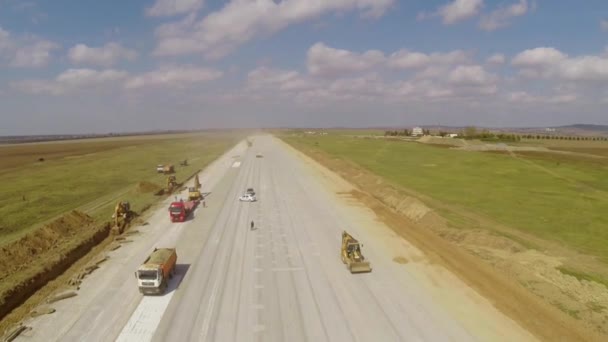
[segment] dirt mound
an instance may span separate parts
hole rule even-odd
[[[136,191],[140,193],[156,193],[163,189],[162,188],[162,187],[154,183],[145,181],[142,181],[138,183],[136,187]]]
[[[389,188],[379,192],[380,197],[384,200],[385,203],[398,212],[405,215],[410,219],[416,222],[420,220],[426,216],[432,210],[425,205],[425,204],[418,200],[412,197],[406,196],[401,195],[400,197],[396,191]]]
[[[100,226],[95,224],[93,218],[79,211],[73,211],[61,217],[28,234],[19,240],[0,248],[0,319],[22,303],[30,296],[47,283],[61,274],[92,248],[108,236],[110,228],[108,224]]]
[[[68,239],[77,234],[84,229],[91,229],[89,226],[93,223],[93,219],[89,216],[79,211],[73,211],[35,231],[28,234],[22,238],[0,249],[0,280],[15,272],[27,266],[35,258],[42,255],[57,246],[63,240]]]

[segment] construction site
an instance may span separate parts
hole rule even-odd
[[[301,341],[383,340],[532,341],[539,340],[602,341],[604,332],[589,327],[500,273],[500,269],[466,250],[472,246],[455,244],[446,231],[438,231],[434,210],[408,197],[398,204],[384,201],[391,196],[365,192],[369,176],[360,171],[350,184],[350,174],[329,170],[336,167],[302,146],[301,152],[272,135],[257,135],[226,149],[199,171],[182,172],[188,161],[179,161],[180,167],[159,164],[146,170],[156,175],[157,182],[139,181],[133,193],[145,193],[151,201],[143,209],[137,198],[124,194],[111,203],[102,220],[76,209],[2,246],[2,330],[6,340],[23,341],[97,340],[112,341],[175,341],[225,340]],[[372,180],[378,190],[383,182]],[[288,135],[283,139],[297,145]]]
[[[608,341],[608,52],[608,1],[464,0],[215,0],[80,1],[0,0],[0,342],[183,342],[195,341],[244,342],[355,341],[454,342],[601,342]]]

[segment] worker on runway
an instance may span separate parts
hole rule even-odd
[[[254,222],[252,219],[251,224],[251,228],[249,229],[254,230]]]

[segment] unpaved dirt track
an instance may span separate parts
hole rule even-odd
[[[212,191],[207,200],[208,208],[198,208],[194,219],[182,224],[170,224],[164,208],[149,219],[150,225],[142,228],[141,236],[134,237],[135,242],[111,253],[108,263],[86,280],[78,296],[56,304],[57,313],[27,322],[33,328],[18,340],[105,341],[350,341],[526,341],[534,338],[458,282],[455,277],[432,270],[434,281],[455,283],[448,292],[441,289],[444,284],[431,291],[419,277],[426,265],[402,265],[393,261],[400,238],[388,233],[388,229],[364,217],[371,215],[363,208],[346,208],[335,193],[323,186],[301,159],[273,137],[257,137],[248,152],[241,146],[230,152],[203,174],[203,191]],[[178,248],[178,272],[165,296],[143,297],[138,293],[133,272],[153,246]],[[343,228],[362,241],[364,253],[372,263],[373,273],[351,275],[340,260],[339,250]],[[238,202],[238,196],[248,187],[254,187],[259,198],[257,203]],[[240,166],[233,165],[232,154],[242,154]],[[251,231],[248,224],[253,220],[257,229]],[[409,258],[412,251],[401,251]],[[259,151],[265,157],[254,158]]]

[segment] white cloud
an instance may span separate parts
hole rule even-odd
[[[370,50],[363,53],[359,54],[346,50],[331,48],[322,43],[316,43],[308,50],[307,59],[307,63],[309,72],[314,75],[318,75],[330,77],[343,74],[368,70],[384,62],[385,58],[384,54],[380,51],[376,50]]]
[[[509,94],[509,101],[514,103],[525,104],[566,104],[570,103],[575,102],[578,98],[576,94],[560,94],[544,96],[532,95],[527,92],[523,91],[517,91]]]
[[[600,27],[602,31],[608,31],[608,20],[604,20],[606,19],[600,21]]]
[[[197,11],[203,7],[205,2],[204,0],[156,0],[153,6],[146,9],[146,15],[151,16],[172,16]]]
[[[81,90],[88,88],[106,84],[110,84],[119,81],[124,80],[129,74],[125,71],[110,69],[99,71],[91,69],[69,69],[60,74],[52,80],[26,80],[11,83],[12,88],[28,93],[39,94],[43,94],[60,95]]]
[[[1,54],[2,50],[8,48],[10,45],[10,36],[9,32],[5,30],[0,27],[0,52]]]
[[[448,25],[471,18],[477,15],[481,10],[483,6],[483,0],[455,0],[450,3],[444,5],[437,10],[436,14],[442,17],[443,23]]]
[[[155,54],[161,56],[171,56],[195,53],[202,53],[209,58],[217,58],[227,55],[240,45],[262,34],[273,34],[293,24],[299,23],[316,18],[328,13],[334,13],[357,10],[365,16],[378,17],[384,14],[395,0],[349,0],[327,1],[293,0],[285,0],[278,3],[273,0],[260,0],[254,1],[232,0],[220,10],[211,13],[198,22],[192,14],[180,21],[163,25],[156,30],[156,35],[159,40]]]
[[[0,27],[0,58],[8,61],[10,66],[24,68],[22,67],[34,68],[46,66],[52,57],[51,52],[61,47],[56,43],[33,36],[14,36],[9,32]]]
[[[46,40],[40,40],[17,48],[9,65],[16,67],[39,67],[46,66],[51,58],[51,51],[58,49],[59,45]]]
[[[300,73],[296,71],[276,69],[265,67],[259,67],[249,72],[247,76],[247,82],[249,87],[253,89],[259,89],[271,87],[284,88],[285,85],[300,78]]]
[[[416,69],[423,68],[435,65],[450,65],[468,63],[470,58],[465,51],[457,50],[445,53],[434,53],[428,54],[417,52],[413,52],[406,50],[400,50],[391,54],[388,59],[388,65],[391,67],[401,69]]]
[[[558,50],[554,48],[548,47],[541,47],[537,48],[526,50],[520,53],[513,58],[512,63],[514,66],[525,67],[540,66],[554,64],[566,59],[567,56]]]
[[[125,88],[130,89],[137,89],[147,87],[175,87],[179,88],[196,83],[201,83],[215,80],[223,76],[223,72],[213,69],[190,66],[167,66],[154,71],[149,72],[130,78],[125,84]]]
[[[68,51],[68,56],[71,62],[77,64],[81,64],[103,66],[110,66],[122,59],[133,60],[137,57],[137,53],[133,50],[122,47],[120,44],[114,42],[110,42],[101,47],[88,47],[87,45],[81,44],[76,45]]]
[[[495,54],[491,56],[486,60],[486,63],[490,64],[499,65],[504,64],[506,61],[506,57],[502,54]]]
[[[473,66],[459,66],[452,70],[448,76],[448,81],[453,84],[460,85],[482,85],[494,82],[496,80],[496,76],[488,73],[481,66],[475,65]]]
[[[521,68],[520,73],[525,76],[529,77],[546,78],[552,78],[567,81],[589,82],[600,81],[608,81],[608,56],[600,56],[586,55],[575,57],[571,57],[554,48],[549,48],[543,47],[524,51],[515,56],[512,61],[513,66]]]
[[[510,25],[510,19],[515,17],[522,16],[527,13],[530,8],[527,0],[519,0],[519,1],[508,6],[499,8],[489,14],[482,17],[480,21],[479,26],[482,30],[489,31],[493,31],[500,28]]]

